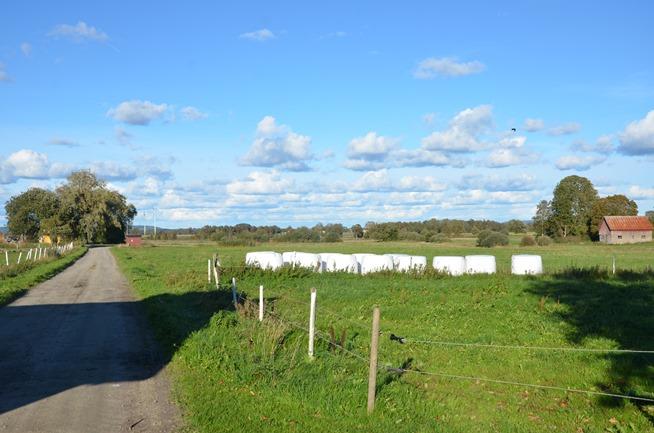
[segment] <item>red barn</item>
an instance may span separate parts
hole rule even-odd
[[[141,246],[142,242],[142,236],[138,234],[129,234],[125,236],[125,242],[129,247],[135,246],[133,247]]]
[[[600,242],[611,244],[620,244],[646,242],[652,241],[652,231],[654,228],[648,218],[644,216],[604,216],[599,227],[599,232]]]

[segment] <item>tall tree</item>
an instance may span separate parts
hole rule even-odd
[[[653,225],[654,223],[654,210],[650,210],[652,211],[647,211],[645,214],[649,219],[652,223]]]
[[[94,176],[91,172],[82,170],[72,173],[68,178],[68,182],[56,190],[60,198],[59,227],[61,233],[70,238],[80,239],[86,242],[120,242],[127,227],[137,213],[133,205],[128,204],[124,196],[117,192],[107,188],[105,183]]]
[[[599,226],[604,216],[634,216],[638,214],[638,207],[636,202],[623,195],[611,195],[597,200],[594,204],[591,211],[591,218],[589,224],[589,233],[592,239],[597,240],[599,236]]]
[[[36,240],[42,234],[47,234],[54,235],[55,217],[59,208],[59,199],[55,193],[41,188],[30,188],[30,189],[16,196],[11,197],[9,201],[5,204],[5,209],[7,217],[7,224],[9,232],[13,235],[28,240]]]
[[[534,228],[542,237],[545,233],[546,229],[551,216],[551,209],[550,202],[546,200],[541,200],[537,206],[535,216],[532,218],[533,222]]]
[[[598,198],[598,194],[590,180],[584,177],[573,175],[564,178],[557,185],[554,190],[551,205],[550,229],[553,236],[558,237],[565,238],[569,236],[580,236],[588,234],[588,230],[592,207]]]

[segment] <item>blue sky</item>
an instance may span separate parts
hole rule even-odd
[[[56,187],[72,169],[89,168],[130,199],[141,210],[137,223],[149,218],[156,207],[159,225],[175,227],[244,222],[281,225],[442,218],[530,219],[538,200],[550,198],[553,187],[564,175],[577,174],[590,178],[602,195],[622,193],[636,200],[642,213],[654,208],[654,58],[651,54],[653,6],[650,2],[574,2],[552,1],[491,2],[331,2],[319,5],[312,2],[240,2],[231,6],[206,2],[67,2],[63,5],[28,1],[6,5],[0,18],[0,202],[31,186]]]

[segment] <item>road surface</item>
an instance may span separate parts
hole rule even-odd
[[[72,266],[50,280],[32,289],[24,296],[5,307],[0,307],[0,433],[17,433],[166,432],[174,431],[180,417],[176,408],[169,400],[169,388],[163,369],[166,362],[159,353],[143,316],[142,306],[134,300],[126,280],[119,270],[108,248],[93,248]]]

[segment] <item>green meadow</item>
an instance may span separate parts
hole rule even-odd
[[[654,244],[611,246],[592,244],[555,244],[545,247],[518,247],[516,237],[509,246],[490,249],[477,248],[469,237],[442,244],[351,242],[328,244],[267,244],[254,247],[225,247],[214,244],[185,242],[149,244],[141,248],[114,248],[114,254],[144,306],[163,349],[169,357],[175,397],[182,409],[188,432],[460,432],[483,431],[512,432],[556,431],[567,432],[654,432],[654,403],[554,389],[534,388],[527,384],[654,399],[654,354],[603,351],[618,349],[654,350]],[[259,250],[322,252],[412,253],[428,256],[429,264],[434,255],[492,254],[497,257],[498,274],[446,277],[432,272],[421,274],[382,273],[364,276],[337,273],[319,274],[297,268],[268,272],[243,267],[245,252]],[[372,415],[365,414],[372,306],[382,309],[376,408]],[[542,254],[546,275],[531,277],[509,275],[511,254]],[[311,287],[317,288],[317,338],[315,359],[307,357],[309,295]],[[223,265],[220,288],[207,282],[207,259],[217,253]],[[261,324],[256,318],[259,285],[264,285],[266,314]],[[241,297],[237,311],[233,306],[230,282],[235,277]],[[538,347],[597,349],[597,351],[542,350]],[[451,346],[449,342],[518,347]],[[405,338],[404,345],[390,339],[391,334]],[[612,273],[613,257],[618,268]],[[516,383],[496,383],[485,379]]]

